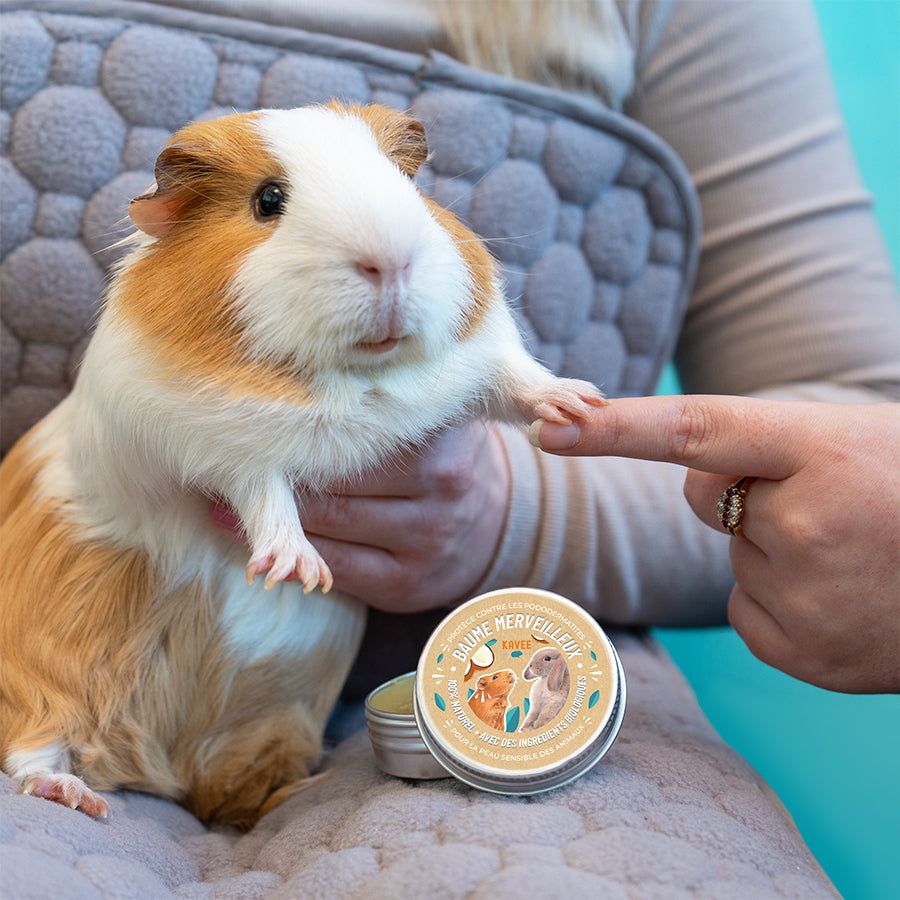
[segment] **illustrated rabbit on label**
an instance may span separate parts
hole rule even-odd
[[[529,701],[530,705],[527,717],[519,730],[522,731],[539,729],[547,725],[559,715],[567,699],[570,685],[570,677],[565,655],[559,649],[549,648],[535,652],[523,673],[523,678],[527,681],[535,681],[531,688]]]
[[[363,602],[333,590],[328,566],[305,536],[293,486],[321,490],[355,476],[449,424],[475,414],[515,423],[572,420],[605,401],[592,384],[556,378],[526,353],[501,293],[496,264],[482,243],[450,213],[422,195],[411,179],[427,155],[423,126],[411,118],[381,106],[332,105],[234,115],[190,125],[175,134],[158,157],[153,188],[131,203],[129,212],[139,231],[111,286],[72,394],[18,442],[2,465],[2,573],[0,583],[0,764],[26,791],[102,817],[109,809],[97,791],[132,788],[177,799],[201,818],[246,826],[304,785],[320,759],[323,728],[358,648],[365,617]],[[209,497],[227,500],[244,522],[251,555],[209,523]]]

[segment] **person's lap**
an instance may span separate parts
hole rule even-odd
[[[8,896],[116,897],[121,896],[214,898],[279,897],[413,897],[598,896],[834,896],[833,889],[806,848],[786,812],[754,772],[714,734],[677,669],[652,640],[613,633],[628,678],[628,711],[617,743],[593,771],[572,785],[532,798],[506,798],[473,790],[451,779],[419,783],[396,780],[377,772],[365,732],[357,729],[331,752],[325,767],[333,774],[272,812],[247,834],[207,829],[174,804],[137,794],[110,795],[111,819],[102,823],[48,801],[19,795],[9,778],[0,782],[0,882]],[[360,721],[350,711],[342,721]]]

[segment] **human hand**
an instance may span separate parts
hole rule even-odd
[[[499,543],[508,505],[509,477],[505,452],[495,430],[483,422],[475,421],[437,433],[425,446],[409,451],[332,496],[298,495],[304,531],[332,570],[335,589],[360,597],[370,605],[387,612],[413,612],[442,607],[467,596],[488,571]],[[214,506],[212,521],[239,534],[242,524],[227,507]]]
[[[736,397],[693,396],[614,400],[607,408],[594,411],[588,422],[563,426],[535,422],[530,436],[542,449],[562,455],[612,455],[666,461],[689,467],[684,493],[697,517],[715,529],[724,530],[715,512],[717,498],[737,477],[756,476],[748,489],[741,537],[731,539],[731,560],[736,582],[729,600],[728,617],[751,651],[763,661],[801,679],[829,689],[851,692],[900,692],[900,409],[893,403],[867,406],[769,401]]]

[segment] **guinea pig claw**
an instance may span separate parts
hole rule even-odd
[[[29,776],[22,785],[22,793],[54,802],[74,810],[78,810],[94,818],[107,818],[109,814],[109,806],[105,799],[91,789],[77,776],[67,773],[46,773]]]
[[[322,591],[325,595],[330,591],[333,585],[333,577],[328,566],[322,561],[320,561],[319,568],[319,572],[320,582],[322,586]]]
[[[588,382],[575,379],[556,379],[541,388],[523,397],[521,401],[534,418],[539,418],[549,422],[563,425],[570,424],[575,419],[585,419],[589,418],[592,407],[601,407],[609,404],[597,387]]]
[[[568,425],[572,423],[572,419],[562,414],[556,406],[548,402],[541,402],[535,408],[535,412],[538,417],[543,420],[549,422],[562,425]]]
[[[326,563],[316,554],[314,559],[307,558],[298,562],[297,570],[298,576],[302,584],[304,594],[308,594],[321,586],[323,593],[328,593],[332,586],[333,580],[331,573]]]
[[[299,571],[299,575],[302,582],[303,592],[305,595],[310,593],[318,587],[319,583],[319,576],[318,565],[315,569],[305,566]]]
[[[306,595],[321,586],[326,593],[332,586],[332,577],[330,571],[313,546],[307,542],[280,547],[264,556],[260,555],[253,558],[247,568],[248,583],[252,583],[254,576],[268,569],[264,586],[265,590],[269,590],[290,578],[296,578]]]
[[[246,580],[248,585],[253,584],[256,576],[267,569],[272,563],[271,557],[266,558],[253,558],[248,564],[246,570]]]

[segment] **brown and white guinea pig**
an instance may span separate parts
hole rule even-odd
[[[129,206],[138,233],[113,282],[72,394],[17,444],[2,465],[2,578],[0,600],[0,762],[25,791],[102,816],[108,805],[95,791],[134,788],[177,799],[202,818],[246,826],[302,786],[319,760],[323,727],[358,648],[365,617],[361,601],[332,592],[330,570],[303,533],[293,485],[322,489],[351,477],[449,423],[476,412],[507,421],[567,420],[604,401],[593,385],[554,377],[526,353],[500,291],[495,264],[483,244],[452,215],[421,195],[411,179],[427,155],[423,128],[415,120],[381,106],[328,106],[238,114],[190,125],[174,135],[157,159],[155,187]],[[224,497],[243,519],[251,556],[210,527],[208,497]],[[265,571],[268,594],[250,579]],[[285,579],[296,571],[307,595]]]
[[[505,730],[505,717],[509,702],[509,698],[516,685],[517,678],[513,670],[505,669],[480,677],[477,682],[475,690],[468,702],[474,714],[487,725],[498,730]]]

